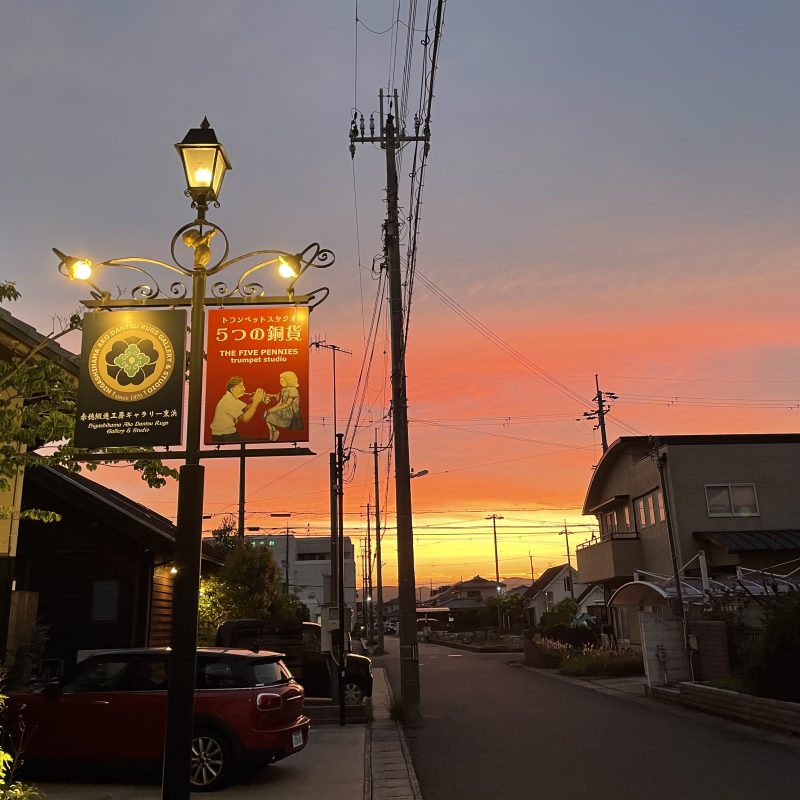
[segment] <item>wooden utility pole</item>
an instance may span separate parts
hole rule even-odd
[[[565,535],[566,539],[566,546],[568,562],[569,581],[570,595],[572,599],[575,599],[574,590],[574,584],[572,575],[571,558],[571,554],[569,544],[569,532],[567,526],[566,520],[564,520],[564,530],[559,535]]]
[[[496,522],[499,518],[501,521],[505,517],[495,514],[486,517],[486,519],[491,519],[493,523],[494,549],[495,564],[496,570],[496,597],[497,607],[498,629],[502,630],[502,616],[500,600],[500,595],[501,589],[500,584],[499,565],[497,539]]]
[[[377,593],[377,623],[378,649],[380,653],[384,652],[384,615],[382,573],[381,538],[379,493],[378,449],[376,432],[375,441],[373,446],[374,464],[375,508],[375,529],[376,551]]]
[[[601,392],[599,385],[599,379],[597,374],[595,375],[596,393],[593,399],[597,405],[591,412],[584,412],[583,417],[591,421],[597,420],[597,424],[594,429],[600,429],[602,449],[604,453],[608,448],[608,444],[605,420],[605,416],[609,413],[611,407],[607,400],[615,400],[619,397],[612,392]]]
[[[399,129],[396,116],[399,106],[398,91],[389,102],[389,109],[384,120],[384,95],[382,89],[379,96],[380,108],[380,126],[376,137],[374,117],[370,118],[370,136],[365,135],[364,119],[360,117],[360,128],[355,115],[350,130],[350,153],[354,158],[357,143],[379,143],[386,153],[387,187],[387,215],[384,227],[384,245],[388,274],[391,346],[392,417],[395,448],[395,481],[398,565],[398,590],[400,625],[400,699],[405,718],[412,722],[419,717],[420,693],[418,650],[416,630],[415,570],[412,513],[405,362],[405,336],[398,199],[397,151],[402,142],[423,141],[427,150],[429,139],[428,125],[420,135],[421,119],[415,118],[415,135],[409,136]]]

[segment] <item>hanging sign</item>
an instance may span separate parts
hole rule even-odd
[[[157,311],[127,311],[95,312],[84,316],[74,445],[89,448],[170,445],[180,444],[182,437],[182,407],[184,379],[186,325],[186,312],[179,310]]]
[[[207,328],[204,435],[205,444],[284,442],[305,442],[309,441],[308,420],[308,383],[309,369],[308,306],[214,309],[209,312]]]

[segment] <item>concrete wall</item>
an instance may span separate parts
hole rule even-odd
[[[694,679],[698,681],[705,681],[731,676],[727,641],[726,622],[718,620],[689,620],[687,622],[687,631],[690,636],[696,637],[698,649],[692,655],[692,664],[694,671]]]
[[[642,645],[642,652],[648,685],[661,685],[672,684],[692,679],[687,654],[685,650],[681,620],[673,616],[669,610],[665,608],[651,611],[639,611],[639,617]],[[663,652],[663,658],[658,656]]]
[[[800,704],[753,696],[694,683],[680,683],[680,703],[704,711],[739,720],[747,723],[800,735]]]

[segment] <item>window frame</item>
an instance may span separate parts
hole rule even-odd
[[[718,483],[704,484],[704,491],[707,513],[710,518],[743,518],[756,517],[760,516],[760,510],[755,482],[754,483],[735,482],[737,483]],[[732,488],[752,488],[755,511],[751,512],[737,512],[734,505]],[[726,488],[728,496],[729,511],[723,512],[712,512],[709,503],[708,489],[715,489]]]

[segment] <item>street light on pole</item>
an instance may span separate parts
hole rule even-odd
[[[174,233],[170,248],[173,264],[144,257],[113,258],[94,265],[87,259],[71,257],[54,248],[59,260],[59,271],[69,279],[86,283],[92,298],[81,302],[88,309],[107,312],[137,309],[190,309],[190,348],[188,366],[188,398],[183,450],[156,451],[122,447],[112,453],[85,452],[75,456],[76,461],[127,461],[184,459],[179,475],[171,645],[162,788],[163,800],[190,800],[191,775],[204,768],[208,754],[203,751],[203,739],[193,742],[193,714],[204,485],[203,458],[240,456],[238,450],[201,450],[202,384],[204,365],[205,313],[207,306],[306,306],[309,310],[325,300],[330,291],[325,286],[305,295],[295,295],[295,283],[308,268],[326,268],[334,263],[333,253],[314,242],[296,254],[280,250],[256,250],[228,260],[229,241],[221,227],[205,219],[210,203],[218,207],[223,177],[232,166],[226,152],[205,118],[200,127],[191,129],[175,147],[181,158],[187,185],[186,191],[197,217]],[[96,274],[111,266],[132,271],[138,281],[128,298],[113,296],[93,282]],[[257,270],[273,268],[287,272],[285,295],[270,296],[253,277]],[[240,262],[250,263],[234,285],[217,281],[210,286],[212,297],[206,297],[207,279]],[[249,449],[251,456],[314,455],[307,447]],[[169,272],[170,284],[164,292],[148,269],[154,266]],[[194,263],[185,266],[175,249],[180,242],[192,251]],[[214,261],[211,242],[216,237],[225,252]],[[183,372],[183,363],[175,367]]]
[[[496,589],[497,593],[496,597],[497,605],[498,628],[502,630],[502,619],[500,601],[500,593],[501,589],[500,584],[498,551],[496,525],[496,521],[504,519],[504,517],[496,514],[493,514],[486,517],[487,520],[491,519],[493,523],[494,549],[494,553],[496,572]]]

